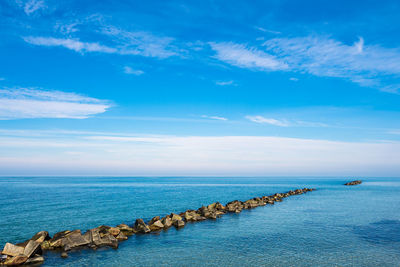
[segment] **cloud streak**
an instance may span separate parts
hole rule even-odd
[[[69,93],[58,91],[49,91],[31,88],[14,88],[12,89],[6,88],[4,89],[0,89],[0,119],[4,120],[34,118],[63,118],[82,119],[87,118],[92,115],[105,112],[111,105],[105,101],[94,98],[92,98],[73,93]]]
[[[145,73],[141,70],[136,70],[128,66],[125,66],[124,69],[124,73],[126,74],[130,74],[134,75],[139,76]]]
[[[62,47],[78,52],[84,53],[87,52],[112,53],[118,53],[118,49],[102,45],[98,43],[82,42],[78,39],[68,39],[48,37],[37,37],[29,36],[23,38],[26,42],[34,45],[41,46],[45,46],[52,47],[50,46]]]
[[[253,122],[261,124],[268,124],[276,126],[285,127],[291,126],[290,125],[287,121],[274,119],[272,118],[267,118],[262,116],[256,115],[258,116],[246,116],[245,118]]]
[[[235,85],[233,80],[229,80],[231,81],[216,81],[216,85],[223,86],[231,85]]]
[[[363,38],[352,44],[345,44],[339,41],[323,36],[308,36],[306,37],[282,38],[275,38],[267,40],[260,47],[249,47],[241,44],[229,43],[210,43],[211,47],[216,53],[214,57],[234,66],[261,71],[290,71],[310,74],[321,77],[327,77],[342,78],[358,84],[361,86],[377,88],[383,91],[395,93],[400,89],[400,50],[393,48],[387,48],[376,45],[366,45]]]
[[[169,57],[178,55],[177,48],[172,45],[173,38],[167,37],[158,37],[147,32],[131,32],[122,30],[111,26],[106,27],[102,27],[99,33],[108,41],[109,45],[105,45],[98,42],[88,42],[82,41],[78,38],[61,38],[38,36],[27,36],[23,37],[24,41],[30,44],[38,46],[55,47],[62,47],[80,53],[89,53],[94,52],[101,53],[125,55],[129,55],[149,57],[164,59]],[[73,28],[61,29],[69,34],[73,32]],[[75,23],[72,27],[76,25]]]
[[[29,0],[25,1],[21,0],[16,0],[15,3],[23,9],[26,15],[28,15],[28,16],[34,13],[39,10],[44,9],[47,7],[44,0]]]
[[[203,115],[200,117],[210,119],[223,121],[227,121],[228,119],[224,117],[218,116],[213,116]]]
[[[214,57],[229,64],[239,67],[243,68],[247,68],[257,70],[269,71],[284,70],[288,68],[286,64],[282,62],[274,56],[261,51],[254,48],[249,48],[244,45],[232,43],[233,42],[223,43],[217,43],[211,42],[210,45],[213,50],[217,53]]]

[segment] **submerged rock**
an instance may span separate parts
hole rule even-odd
[[[63,258],[68,258],[68,256],[67,252],[62,252],[60,256]]]

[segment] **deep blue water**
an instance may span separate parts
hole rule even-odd
[[[67,229],[89,229],[103,224],[112,225],[123,223],[132,224],[136,218],[149,219],[154,216],[192,209],[218,201],[222,203],[237,199],[242,200],[303,187],[313,187],[319,190],[307,194],[289,197],[280,203],[224,216],[216,221],[207,221],[189,224],[181,230],[170,229],[159,234],[137,235],[122,243],[118,250],[103,248],[97,251],[87,250],[71,253],[68,259],[61,259],[58,254],[47,252],[44,266],[400,266],[400,179],[368,178],[362,185],[349,187],[341,185],[348,180],[341,178],[142,178],[48,177],[44,178],[14,177],[0,179],[0,243],[24,241],[40,230],[48,230],[50,234]]]

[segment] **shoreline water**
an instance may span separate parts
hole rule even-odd
[[[207,206],[203,206],[196,210],[188,210],[179,214],[172,213],[162,218],[159,216],[154,217],[146,224],[143,219],[136,219],[134,226],[131,227],[125,224],[121,224],[115,227],[103,225],[89,230],[82,234],[81,230],[67,230],[56,233],[52,238],[47,231],[41,231],[37,233],[30,239],[15,245],[11,243],[6,243],[0,255],[0,266],[13,266],[25,264],[34,265],[42,264],[45,260],[42,253],[49,250],[60,251],[62,259],[68,257],[67,252],[90,248],[95,250],[101,247],[108,246],[117,249],[120,242],[127,240],[129,236],[136,234],[144,234],[166,230],[172,226],[178,229],[182,228],[189,222],[197,222],[209,219],[216,219],[227,213],[239,213],[244,209],[251,209],[269,204],[272,205],[276,202],[280,202],[285,198],[290,196],[302,194],[316,190],[314,189],[304,188],[289,191],[284,193],[277,193],[273,195],[252,198],[243,202],[236,200],[229,202],[225,206],[218,202],[213,203]]]

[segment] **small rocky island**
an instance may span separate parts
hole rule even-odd
[[[362,184],[361,183],[363,182],[360,180],[356,180],[354,181],[348,182],[343,185],[349,186]]]
[[[44,262],[44,253],[49,250],[59,251],[62,258],[68,257],[68,252],[81,249],[95,249],[106,246],[117,249],[120,242],[124,241],[130,236],[136,234],[144,234],[166,230],[172,226],[178,229],[183,227],[189,222],[197,222],[209,219],[215,219],[227,213],[239,213],[244,209],[251,209],[260,206],[271,205],[276,202],[280,202],[285,198],[290,196],[303,194],[316,189],[304,188],[276,194],[268,196],[256,197],[243,202],[236,200],[229,202],[225,206],[218,202],[213,203],[207,206],[203,206],[196,210],[188,210],[179,214],[172,213],[163,217],[158,216],[154,217],[146,224],[143,219],[136,219],[134,225],[130,226],[124,224],[120,224],[114,227],[104,225],[88,230],[82,234],[81,230],[66,230],[55,234],[51,237],[47,231],[41,231],[37,233],[29,239],[21,243],[16,244],[6,243],[0,255],[0,265],[4,266],[29,265],[38,265]]]

